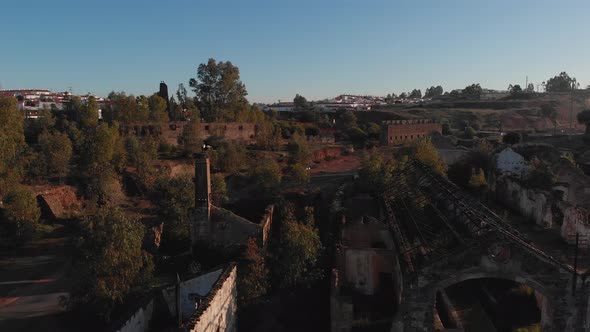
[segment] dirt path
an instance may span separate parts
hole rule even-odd
[[[0,254],[0,331],[25,331],[36,330],[40,331],[61,330],[61,323],[56,315],[64,314],[65,310],[60,304],[60,298],[68,295],[68,288],[69,284],[66,278],[66,272],[69,267],[69,261],[64,249],[65,240],[63,229],[57,228],[50,237],[10,252],[4,252]]]

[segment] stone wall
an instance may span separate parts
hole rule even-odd
[[[229,268],[225,269],[219,280],[207,296],[194,313],[183,326],[182,331],[187,332],[213,332],[222,331],[231,332],[236,331],[237,293],[236,283],[237,267],[233,263]]]
[[[517,210],[524,216],[530,219],[540,226],[546,228],[552,227],[555,221],[554,218],[553,210],[559,211],[563,216],[560,232],[561,237],[566,241],[570,242],[575,241],[575,234],[579,233],[581,237],[590,240],[590,211],[587,206],[590,201],[586,202],[585,193],[579,185],[581,181],[571,180],[571,184],[566,184],[566,188],[559,184],[553,189],[564,193],[562,200],[555,198],[548,191],[526,188],[517,180],[507,176],[500,176],[492,185],[492,189],[495,193],[497,198],[509,206]],[[572,188],[576,188],[575,192]]]
[[[383,123],[386,127],[383,132],[382,137],[382,144],[387,145],[396,145],[410,142],[421,137],[427,136],[429,134],[435,132],[442,134],[442,124],[427,120],[395,120],[393,121],[386,121]]]
[[[205,273],[195,277],[191,277],[179,283],[180,295],[180,311],[183,324],[181,331],[235,331],[237,303],[236,278],[236,263],[231,263],[226,266]],[[126,332],[139,332],[150,331],[152,318],[161,316],[172,317],[177,317],[177,284],[164,287],[157,291],[125,319],[112,325],[107,331]]]
[[[227,123],[199,123],[200,131],[202,139],[206,139],[212,136],[221,136],[231,140],[237,140],[242,141],[248,144],[254,144],[256,137],[256,123],[229,122]],[[136,123],[121,124],[119,132],[123,135],[128,135],[145,136],[149,135],[158,136],[164,139],[167,144],[174,145],[178,145],[178,137],[182,134],[184,127],[189,122],[185,121],[177,121],[164,124]]]
[[[553,217],[551,209],[552,202],[549,192],[526,188],[514,179],[507,176],[502,176],[496,179],[496,183],[492,187],[496,194],[497,198],[513,208],[518,210],[522,215],[532,220],[541,227],[550,228],[553,223]]]

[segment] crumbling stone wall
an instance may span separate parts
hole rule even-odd
[[[237,293],[236,283],[237,269],[235,263],[221,275],[218,281],[202,303],[199,306],[195,312],[184,325],[181,330],[184,332],[211,332],[224,331],[231,332],[236,331]]]
[[[416,120],[398,120],[384,121],[383,124],[385,128],[383,131],[381,140],[383,145],[396,145],[410,142],[421,137],[423,137],[431,133],[436,132],[442,135],[442,124],[425,119],[418,119]]]
[[[131,135],[140,136],[157,136],[163,138],[167,144],[174,145],[178,145],[178,138],[182,133],[185,125],[187,125],[188,121],[176,121],[165,124],[139,123],[126,123],[120,125],[120,134],[123,136]],[[206,139],[212,136],[220,136],[230,140],[236,140],[251,144],[255,143],[256,137],[256,123],[229,122],[227,123],[199,123],[200,131],[202,139]]]
[[[500,176],[492,188],[495,192],[497,197],[506,204],[517,210],[524,216],[531,219],[538,225],[545,228],[550,228],[553,223],[553,215],[551,209],[553,202],[549,193],[547,192],[523,187],[522,185],[515,180],[507,176]]]

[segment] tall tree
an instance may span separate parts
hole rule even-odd
[[[268,269],[266,268],[265,259],[260,249],[253,238],[249,238],[246,249],[243,254],[241,263],[239,266],[238,291],[240,303],[245,304],[251,303],[261,296],[265,295],[268,287]]]
[[[410,94],[409,98],[420,98],[422,97],[422,93],[420,89],[414,89]]]
[[[322,249],[322,244],[317,231],[314,227],[313,223],[306,224],[298,221],[292,207],[286,206],[282,211],[280,230],[279,243],[277,250],[277,254],[273,263],[274,273],[281,288],[289,288],[301,285],[307,285],[317,279],[321,274],[317,265]]]
[[[89,97],[87,101],[83,103],[80,109],[79,119],[79,123],[82,128],[89,128],[94,127],[98,124],[99,116],[99,111],[100,107],[99,107],[98,103],[94,97]]]
[[[0,181],[4,178],[14,174],[19,158],[26,147],[23,124],[24,118],[22,113],[18,109],[15,98],[0,96]],[[0,189],[0,196],[2,193],[2,189]]]
[[[190,229],[189,222],[191,209],[194,205],[194,184],[192,179],[188,176],[183,176],[170,179],[163,179],[157,183],[154,192],[155,199],[159,208],[159,213],[166,222],[165,226],[166,230],[163,234],[162,241],[162,249],[170,254],[174,254],[184,252],[190,248]]]
[[[431,87],[426,89],[424,97],[427,98],[433,98],[441,95],[445,92],[444,91],[441,85],[437,86],[431,86]]]
[[[233,109],[247,104],[246,96],[247,92],[245,86],[240,79],[239,68],[235,66],[229,61],[223,62],[210,58],[206,64],[199,65],[196,78],[190,78],[189,85],[196,94],[201,112],[201,116],[207,121],[214,121],[224,118],[224,112],[232,111]]]
[[[546,81],[545,88],[547,92],[568,92],[572,90],[572,89],[576,87],[577,83],[576,79],[571,77],[565,72],[562,72],[558,75],[553,77]]]
[[[515,85],[510,84],[508,88],[508,92],[509,90],[510,94],[515,95],[522,93],[523,91],[520,85],[517,84]]]
[[[52,133],[45,131],[39,136],[39,145],[43,156],[44,164],[47,168],[47,175],[52,175],[56,176],[60,179],[64,178],[69,172],[70,161],[73,153],[72,143],[67,134],[58,132]]]
[[[310,107],[309,106],[308,102],[305,97],[302,96],[298,94],[297,93],[293,101],[294,103],[295,109],[299,111],[306,110]]]
[[[475,84],[475,83],[465,87],[462,91],[462,93],[468,96],[478,97],[481,95],[482,91],[482,89],[479,83]]]
[[[123,302],[134,286],[140,285],[149,279],[153,270],[153,265],[150,255],[142,251],[142,243],[144,232],[144,226],[137,221],[126,216],[124,212],[118,209],[104,208],[95,215],[85,218],[82,223],[82,234],[77,243],[77,249],[74,264],[79,275],[76,279],[74,290],[71,295],[71,304],[82,312],[92,312],[102,321],[108,321],[114,306]]]
[[[161,97],[157,94],[153,94],[149,99],[148,102],[150,113],[150,120],[160,123],[164,123],[169,121],[169,118],[167,110],[167,103],[165,99]]]

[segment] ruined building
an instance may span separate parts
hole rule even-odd
[[[397,145],[407,143],[419,138],[435,132],[442,134],[442,125],[435,121],[427,119],[415,119],[411,120],[389,120],[383,122],[382,136],[381,140],[383,145]]]
[[[203,154],[197,154],[195,166],[195,207],[193,211],[191,226],[191,242],[193,246],[198,243],[205,243],[209,245],[227,248],[243,246],[246,245],[249,238],[253,238],[257,240],[259,246],[265,245],[269,235],[274,207],[272,205],[267,207],[264,214],[259,223],[255,223],[237,215],[230,211],[211,204],[211,195],[216,194],[211,192],[210,167],[210,163],[208,157]]]
[[[165,100],[166,100],[167,106],[167,111],[169,112],[171,111],[170,102],[168,91],[168,88],[165,82],[163,81],[161,81],[159,88],[159,90],[158,95]]]
[[[226,123],[199,123],[199,134],[204,141],[213,136],[241,142],[245,144],[254,144],[256,141],[257,127],[255,123],[232,122]],[[132,135],[139,136],[154,136],[162,138],[168,144],[177,146],[179,137],[183,134],[184,127],[190,122],[186,121],[175,121],[165,124],[143,123],[139,122],[129,123],[121,123],[119,128],[122,136]]]

